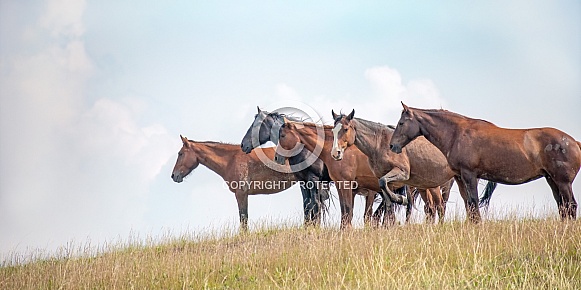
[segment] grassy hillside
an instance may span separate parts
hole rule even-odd
[[[181,238],[164,244],[144,246],[129,246],[88,258],[68,258],[44,260],[17,266],[0,267],[0,289],[93,288],[149,288],[175,289],[186,288],[198,289],[205,288],[259,289],[270,288],[321,289],[352,288],[383,289],[391,288],[406,289],[494,288],[543,289],[581,289],[581,231],[579,222],[562,222],[552,219],[540,220],[523,220],[489,221],[477,226],[459,222],[450,222],[440,225],[415,224],[387,229],[357,229],[343,232],[333,229],[270,228],[241,235],[233,235],[220,238]]]

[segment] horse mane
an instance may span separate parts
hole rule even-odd
[[[335,126],[324,124],[318,124],[310,122],[298,121],[294,121],[290,120],[293,122],[297,123],[301,123],[301,125],[303,125],[307,127],[318,127],[323,126],[324,129],[333,129],[334,127]]]
[[[486,120],[468,117],[455,112],[450,111],[443,109],[422,109],[412,108],[428,113],[434,113],[438,114],[441,113],[450,115],[466,120],[472,120],[484,122],[491,125],[496,126],[495,124],[491,122]]]
[[[205,144],[212,145],[225,145],[232,146],[230,145],[239,146],[242,144],[238,143],[234,143],[219,141],[197,141],[188,139],[189,142]]]
[[[383,129],[387,128],[393,130],[391,131],[395,130],[395,126],[393,125],[386,125],[381,123],[363,119],[357,117],[353,118],[357,120],[357,121],[362,123],[366,126],[373,128],[375,128],[380,127],[377,129]],[[344,117],[348,116],[341,112],[335,120],[335,123]]]
[[[359,122],[364,124],[364,125],[372,128],[383,129],[388,129],[395,130],[395,126],[391,125],[387,125],[377,122],[367,120],[355,117],[357,118],[353,118],[355,119]]]
[[[276,112],[270,112],[266,114],[274,119],[275,119],[279,120],[285,118],[294,122],[302,122],[304,121],[296,117],[282,113]]]

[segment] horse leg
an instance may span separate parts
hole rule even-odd
[[[395,225],[395,215],[393,203],[389,198],[387,198],[381,203],[384,203],[384,213],[382,225],[385,228]]]
[[[385,175],[379,179],[379,186],[384,194],[393,202],[403,205],[407,205],[409,201],[408,201],[406,196],[397,195],[386,186],[393,181],[403,181],[409,179],[409,172],[410,171],[406,172],[399,168],[395,167]]]
[[[341,210],[341,224],[340,229],[347,229],[351,228],[351,223],[353,215],[353,196],[351,188],[342,188],[341,186],[337,188],[339,197],[339,201]]]
[[[243,233],[248,231],[248,195],[244,190],[240,190],[235,192],[235,194],[238,206],[240,222],[240,229]]]
[[[442,199],[442,210],[439,218],[441,223],[444,221],[447,204],[451,190],[452,187],[454,183],[454,179],[450,179],[449,181],[442,186],[440,186]]]
[[[304,222],[304,226],[307,227],[312,224],[311,211],[311,194],[310,190],[306,188],[307,187],[303,184],[302,183],[300,187],[303,199],[303,204]]]
[[[405,223],[408,224],[410,223],[413,206],[414,201],[415,202],[418,193],[420,192],[414,186],[412,191],[412,187],[408,187],[407,193],[408,199],[408,204],[406,207],[406,214]]]
[[[375,198],[376,193],[370,190],[366,190],[367,192],[365,205],[364,218],[364,223],[366,226],[370,225],[373,212],[373,206]]]
[[[551,188],[559,210],[560,215],[562,220],[566,220],[567,218],[576,219],[577,205],[572,191],[571,184],[566,182],[557,182],[549,176],[546,176],[546,180]]]
[[[429,193],[430,191],[435,208],[434,217],[435,217],[436,212],[438,215],[438,222],[439,224],[443,223],[445,209],[444,206],[443,198],[441,192],[441,186],[437,186],[439,187],[427,189]]]
[[[321,222],[322,210],[322,205],[321,196],[318,188],[316,187],[315,187],[310,190],[312,195],[311,194],[312,209],[311,213],[312,223],[315,226],[320,226]]]
[[[383,197],[382,200],[377,208],[373,214],[373,225],[376,226],[380,225],[382,217],[385,211],[385,205],[383,202]],[[382,195],[383,194],[378,192],[377,194],[381,195],[379,196],[381,197]]]
[[[467,218],[472,222],[476,224],[480,222],[481,218],[479,208],[479,202],[477,186],[478,184],[478,179],[475,174],[469,171],[461,171],[461,179],[464,185],[466,192],[466,202]]]
[[[425,221],[429,224],[433,224],[435,221],[435,213],[436,215],[434,202],[432,197],[432,193],[430,190],[426,189],[418,189],[419,192],[421,197],[424,202]]]

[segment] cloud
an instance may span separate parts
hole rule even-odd
[[[385,66],[371,67],[365,71],[365,76],[375,90],[380,102],[386,105],[386,109],[401,109],[400,100],[409,105],[424,108],[438,108],[445,107],[445,101],[440,95],[439,91],[431,79],[420,79],[410,80],[406,85],[402,80],[401,74],[395,69]]]
[[[163,125],[155,121],[143,122],[142,114],[148,110],[148,104],[130,97],[118,100],[105,96],[93,101],[88,97],[89,83],[97,71],[82,39],[84,28],[82,17],[86,5],[84,1],[49,1],[45,12],[34,25],[14,28],[33,34],[51,36],[31,38],[34,43],[16,42],[12,45],[22,48],[16,54],[2,55],[1,69],[3,73],[0,85],[0,176],[0,232],[9,234],[0,235],[0,254],[14,249],[21,251],[28,247],[39,247],[51,250],[71,240],[81,241],[89,236],[94,242],[120,235],[125,236],[130,230],[145,226],[142,221],[148,205],[149,185],[175,153],[175,143]]]
[[[281,84],[277,84],[275,88],[276,92],[276,96],[280,99],[289,100],[300,100],[301,98],[294,88],[290,87],[288,84],[284,83],[279,83]]]
[[[82,17],[86,6],[86,1],[82,0],[51,0],[46,2],[46,9],[45,14],[41,17],[40,22],[41,26],[49,30],[53,37],[61,36],[72,37],[81,37],[85,31],[85,28],[82,21]]]
[[[427,78],[410,80],[406,83],[397,69],[386,66],[377,66],[369,68],[364,71],[363,77],[367,80],[372,93],[366,96],[347,96],[339,98],[333,98],[326,96],[317,96],[309,98],[305,97],[306,103],[318,111],[326,123],[332,122],[330,112],[332,108],[337,113],[341,111],[346,114],[354,108],[356,112],[356,116],[366,119],[392,125],[399,117],[401,110],[401,101],[411,106],[422,108],[446,108],[446,100],[441,96],[437,87],[433,81]],[[296,92],[293,88],[287,85],[285,91]]]

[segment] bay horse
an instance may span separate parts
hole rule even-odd
[[[509,185],[521,184],[544,177],[551,188],[562,219],[576,219],[577,206],[572,189],[572,183],[581,167],[581,144],[568,134],[554,128],[509,129],[499,127],[487,121],[471,118],[445,110],[428,110],[407,107],[402,101],[403,110],[400,119],[391,139],[390,147],[393,152],[401,153],[403,148],[413,140],[422,135],[443,153],[454,173],[466,205],[467,215],[472,222],[477,223],[481,220],[476,189],[478,178]]]
[[[426,222],[431,223],[435,222],[436,212],[439,217],[439,222],[443,223],[446,205],[453,182],[454,174],[448,165],[445,156],[423,137],[415,139],[400,155],[389,151],[389,144],[395,127],[389,126],[359,118],[354,118],[355,109],[349,115],[337,114],[332,110],[332,115],[334,120],[332,157],[336,160],[341,160],[346,148],[354,145],[368,157],[370,167],[375,175],[379,180],[379,185],[383,190],[387,190],[386,185],[393,182],[403,183],[416,188],[425,204],[424,210],[426,215]]]
[[[344,151],[343,159],[339,161],[334,160],[331,155],[333,137],[332,126],[326,125],[318,125],[313,123],[292,121],[284,117],[284,123],[279,131],[277,151],[275,155],[275,161],[281,164],[286,160],[283,155],[279,153],[279,150],[292,150],[298,144],[303,144],[304,147],[311,152],[315,152],[317,148],[321,149],[319,157],[324,162],[328,169],[330,177],[336,182],[351,182],[355,181],[358,186],[372,190],[381,194],[382,198],[381,206],[386,212],[383,217],[383,225],[388,226],[395,223],[395,217],[393,209],[394,203],[398,204],[409,205],[407,197],[395,193],[391,190],[397,189],[405,191],[405,186],[402,184],[391,188],[387,192],[383,192],[379,186],[379,181],[370,168],[367,156],[360,151],[357,147],[351,147]],[[346,186],[337,186],[341,211],[341,228],[345,228],[350,227],[353,214],[353,200],[352,187]],[[319,139],[319,133],[321,129],[324,135]],[[412,209],[408,206],[407,214]]]
[[[183,145],[179,152],[171,177],[175,182],[179,183],[201,164],[220,175],[227,184],[230,191],[234,193],[237,200],[241,231],[248,231],[248,195],[271,194],[280,192],[292,186],[296,179],[294,174],[281,172],[271,169],[262,162],[254,152],[246,154],[241,151],[239,145],[228,144],[217,142],[200,142],[192,141],[180,135]],[[273,157],[275,152],[273,148],[259,148],[266,156]],[[290,173],[290,166],[286,165]]]
[[[257,107],[258,112],[255,116],[254,120],[242,140],[241,145],[242,151],[249,154],[254,149],[270,141],[278,145],[279,128],[283,125],[285,117],[297,121],[299,120],[276,112],[268,112]],[[306,188],[304,184],[300,184],[303,197],[303,205],[305,218],[305,222],[314,220],[316,225],[320,219],[321,212],[327,210],[324,201],[330,193],[323,191],[319,193],[316,187]],[[327,169],[323,161],[317,157],[314,161],[309,161],[310,165],[308,167],[295,170],[295,179],[303,181],[324,182],[328,182],[332,181]],[[358,188],[353,193],[353,199],[356,193],[366,197],[364,216],[364,221],[366,224],[371,222],[374,201],[377,193],[364,188]],[[304,147],[299,153],[288,158],[292,169],[296,165],[301,164],[313,155]],[[382,207],[380,207],[375,218],[382,213]]]

